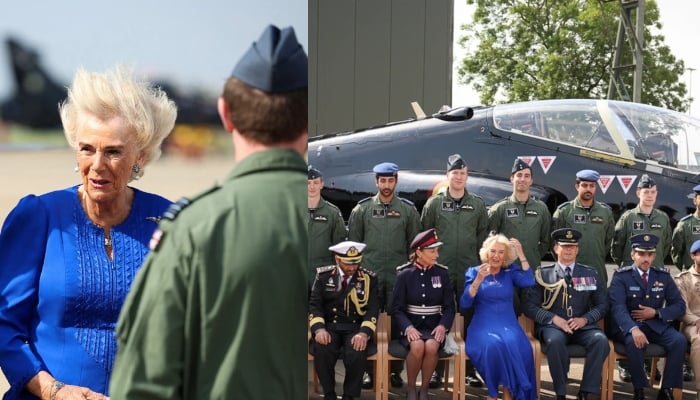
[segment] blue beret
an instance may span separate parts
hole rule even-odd
[[[308,178],[309,180],[318,178],[322,178],[323,175],[322,175],[321,171],[317,169],[310,165],[308,167]]]
[[[438,247],[442,245],[443,243],[439,241],[435,228],[432,228],[425,231],[418,233],[412,241],[409,247],[413,250],[429,248]]]
[[[580,239],[582,235],[579,231],[574,229],[568,228],[564,228],[555,230],[551,233],[551,237],[556,244],[563,245],[570,245],[577,244]]]
[[[698,251],[700,251],[700,240],[696,240],[691,246],[690,250],[690,254],[692,254]]]
[[[650,188],[656,186],[656,182],[650,177],[646,174],[644,174],[638,183],[637,188]]]
[[[700,195],[700,185],[698,185],[694,187],[693,190],[696,195]]]
[[[288,27],[281,30],[273,25],[269,25],[257,41],[253,43],[234,68],[231,76],[251,86],[268,93],[283,93],[308,88],[308,58],[302,47],[297,41],[293,27]]]
[[[647,252],[655,252],[657,244],[659,239],[656,235],[652,234],[637,234],[630,237],[630,241],[632,250],[636,251]]]
[[[525,162],[521,159],[520,158],[516,158],[515,160],[511,171],[511,175],[515,173],[524,169],[531,169],[531,167]]]
[[[448,157],[447,168],[448,172],[453,170],[460,169],[467,167],[466,163],[459,154],[453,154]]]
[[[373,171],[377,176],[396,176],[398,171],[399,171],[399,167],[394,163],[388,162],[384,162],[374,166]]]
[[[577,180],[584,181],[596,182],[600,179],[600,174],[596,171],[588,169],[587,169],[576,172],[576,176]]]

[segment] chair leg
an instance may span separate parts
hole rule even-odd
[[[449,388],[449,384],[450,368],[450,359],[447,359],[443,361],[437,361],[440,362],[444,362],[445,364],[443,380],[444,380],[443,390],[448,392]]]

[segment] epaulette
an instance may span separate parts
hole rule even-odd
[[[540,269],[550,269],[556,267],[557,264],[550,264],[552,265],[541,266]]]
[[[577,269],[579,267],[590,270],[594,270],[596,269],[592,267],[584,264],[575,263]]]
[[[633,266],[631,265],[623,267],[622,267],[617,270],[617,272],[622,272],[629,271],[633,269]]]
[[[339,207],[332,203],[327,201],[324,199],[326,205],[330,206],[330,207],[339,211],[340,211]]]
[[[412,262],[408,262],[408,263],[401,265],[395,268],[397,272],[402,270],[412,265],[413,264]]]
[[[361,272],[368,275],[372,277],[376,277],[376,273],[373,271],[367,269],[363,267],[360,267]]]
[[[601,202],[595,202],[606,208],[612,210],[612,208],[607,203]]]
[[[670,274],[670,270],[667,267],[663,266],[664,267],[658,266],[652,266],[652,267],[655,271],[664,273],[669,274]]]
[[[442,268],[446,270],[450,269],[446,266],[438,263],[435,264],[434,265],[434,266]]]
[[[371,199],[372,199],[371,195],[370,197],[367,197],[358,201],[358,204],[361,204],[370,200]]]
[[[563,208],[570,204],[571,204],[572,201],[568,201],[563,203],[558,206],[557,207],[558,210]]]
[[[411,201],[407,199],[400,197],[398,197],[401,201],[411,206],[415,207],[414,203]]]
[[[201,198],[219,189],[221,186],[216,185],[197,194],[191,198],[182,197],[179,200],[172,204],[170,206],[163,214],[163,219],[174,220],[180,212],[192,203]]]
[[[316,267],[316,272],[320,274],[321,273],[327,272],[332,270],[336,268],[336,266],[334,265],[330,265],[326,266]]]
[[[478,199],[482,201],[482,202],[484,201],[482,197],[478,195],[473,193],[469,193],[469,195],[473,196],[473,197]]]
[[[683,276],[683,275],[691,272],[691,270],[689,269],[687,269],[682,271],[676,276],[679,277]]]
[[[693,216],[693,214],[689,214],[687,215],[682,218],[681,219],[679,222],[682,221],[686,221],[684,220],[688,219]]]

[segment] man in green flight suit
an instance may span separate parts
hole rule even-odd
[[[605,262],[610,250],[615,223],[612,211],[608,205],[595,200],[596,186],[600,176],[597,171],[585,169],[577,172],[575,187],[578,193],[577,197],[560,205],[554,213],[552,231],[564,228],[573,228],[583,235],[578,241],[579,252],[576,260],[577,262],[594,268],[603,284],[607,288],[608,277]]]
[[[380,309],[388,311],[391,307],[391,298],[396,278],[396,267],[406,263],[408,259],[410,243],[420,230],[420,217],[413,203],[395,195],[399,168],[395,163],[385,162],[373,167],[378,192],[375,196],[362,199],[352,210],[348,225],[348,240],[368,244],[363,254],[364,266],[377,273],[379,280],[378,292],[380,301]],[[403,368],[403,361],[391,362],[391,383],[393,387],[400,387],[404,384],[400,374]],[[371,388],[373,384],[371,375],[367,373],[363,380],[363,388]]]
[[[309,238],[309,289],[313,285],[317,267],[334,265],[333,254],[327,249],[333,245],[337,244],[346,239],[346,228],[341,212],[338,207],[324,199],[320,194],[324,184],[321,171],[309,165],[308,170],[308,206],[309,218],[308,222]]]
[[[456,299],[460,298],[464,290],[464,273],[469,267],[480,265],[479,250],[488,233],[488,218],[484,201],[478,196],[467,191],[466,186],[468,178],[468,166],[462,157],[458,153],[448,156],[447,167],[447,177],[448,185],[429,198],[422,210],[421,217],[422,230],[435,228],[443,244],[440,250],[440,264],[447,266]],[[465,376],[467,384],[473,387],[481,387],[482,383],[478,377],[471,362],[467,359],[466,372]],[[430,388],[435,388],[440,385],[444,371],[444,363],[439,363],[429,383]],[[465,333],[473,312],[472,308],[464,310],[460,310],[465,317]]]
[[[181,200],[168,210],[151,241],[151,251],[128,295],[117,325],[118,351],[110,387],[111,399],[300,399],[307,397],[307,314],[308,230],[303,176],[307,169],[304,159],[308,136],[308,59],[292,28],[279,29],[271,24],[238,62],[219,99],[218,108],[225,129],[233,135],[235,165],[222,184],[189,200]]]
[[[690,249],[694,242],[700,239],[700,185],[693,187],[693,203],[697,209],[692,213],[682,218],[677,225],[672,234],[672,240],[671,253],[674,263],[681,271],[692,268],[695,264],[691,257]]]

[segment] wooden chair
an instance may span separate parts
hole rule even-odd
[[[613,400],[614,382],[614,372],[616,368],[616,362],[620,359],[627,359],[625,344],[611,341],[609,341],[611,349],[610,354],[608,358],[607,373],[608,374],[606,391],[607,395],[607,399]],[[644,358],[651,358],[652,360],[650,379],[650,384],[653,388],[656,378],[656,371],[658,358],[666,358],[666,351],[662,346],[654,343],[650,343],[645,350]],[[673,388],[673,394],[674,400],[682,400],[683,395],[682,388]]]
[[[454,362],[454,372],[452,388],[452,396],[453,400],[461,399],[462,400],[466,398],[465,389],[466,388],[465,381],[464,367],[467,357],[465,351],[465,346],[463,332],[464,320],[460,313],[456,313],[450,332],[459,347],[458,353],[453,355],[447,354],[440,350],[439,360],[446,363],[445,368],[444,390],[449,391],[449,373],[450,361]],[[382,366],[379,372],[383,386],[382,399],[387,400],[389,391],[388,386],[390,370],[389,365],[390,361],[395,360],[405,360],[408,350],[397,340],[391,340],[391,317],[386,313],[382,313],[379,319],[384,319],[383,324],[385,328],[383,331],[383,343]]]
[[[382,376],[378,373],[379,369],[382,364],[382,354],[384,354],[383,342],[382,344],[384,335],[382,331],[385,325],[381,318],[378,318],[375,336],[368,346],[368,353],[367,360],[373,362],[374,378],[374,384],[375,400],[381,400],[382,392]],[[320,391],[318,376],[313,365],[314,356],[309,352],[307,358],[310,364],[310,371],[313,376],[314,388],[314,392],[318,394]],[[309,330],[308,336],[310,344],[311,337],[311,333]],[[311,397],[311,393],[309,393],[309,397]]]
[[[537,386],[537,393],[540,393],[541,381],[541,367],[543,358],[547,355],[541,347],[541,343],[535,337],[535,321],[524,315],[519,316],[519,323],[529,338],[534,349],[534,340],[538,350],[534,352],[535,369]],[[603,364],[601,387],[601,400],[612,400],[612,397],[607,394],[607,380],[609,379],[608,366],[610,355],[605,360]],[[586,351],[583,346],[575,344],[569,344],[566,347],[569,358],[586,358]],[[598,321],[598,325],[605,333],[604,321]]]

